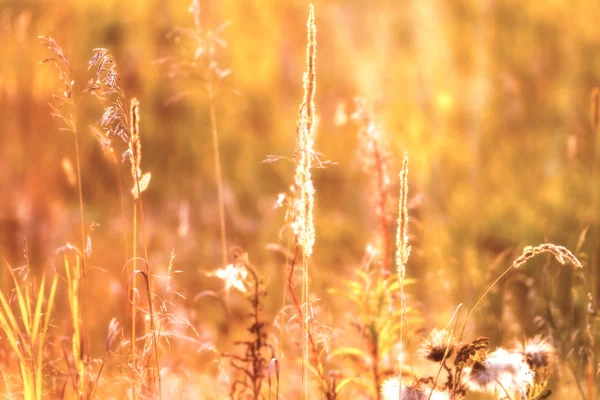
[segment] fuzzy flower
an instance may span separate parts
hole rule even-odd
[[[225,290],[228,294],[232,287],[238,290],[243,293],[246,293],[247,291],[246,283],[248,275],[248,271],[233,264],[230,264],[225,267],[217,270],[206,275],[211,276],[215,276],[221,279],[225,282]]]
[[[448,358],[452,355],[455,349],[455,345],[449,332],[446,330],[433,329],[423,342],[417,353],[421,358],[434,362],[440,362],[443,360],[447,347],[450,346],[448,350]]]
[[[473,391],[496,393],[503,395],[510,395],[516,392],[526,393],[527,387],[533,385],[533,373],[527,364],[523,355],[515,352],[509,352],[505,349],[499,348],[488,356],[483,362],[476,361],[473,366],[464,369],[467,388]]]
[[[547,367],[553,364],[555,360],[555,349],[549,342],[540,336],[537,336],[532,339],[528,340],[523,343],[518,343],[516,347],[516,351],[524,356],[527,363],[531,369],[535,371],[540,368]]]
[[[400,387],[400,378],[396,376],[396,377],[389,378],[382,383],[381,390],[383,400],[395,400],[400,399],[400,390],[402,391],[402,400],[430,400],[449,400],[450,396],[447,392],[439,391],[424,387],[420,387],[418,384],[414,385],[403,385],[401,390]]]

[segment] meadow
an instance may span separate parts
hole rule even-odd
[[[597,339],[600,256],[600,60],[599,5],[584,0],[539,2],[444,0],[289,0],[131,0],[8,1],[0,2],[0,245],[0,394],[7,399],[369,399],[381,400],[540,399],[596,399],[600,374]]]

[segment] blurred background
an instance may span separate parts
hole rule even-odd
[[[527,245],[549,242],[568,247],[584,262],[583,274],[543,257],[508,275],[495,287],[476,312],[469,333],[488,335],[497,344],[549,331],[581,377],[594,351],[594,328],[600,248],[598,229],[599,196],[597,134],[593,119],[592,91],[600,82],[600,3],[591,1],[439,0],[314,0],[317,32],[317,151],[334,164],[314,171],[316,194],[316,239],[310,288],[321,301],[323,323],[331,324],[348,317],[327,291],[361,263],[367,246],[377,240],[377,218],[371,205],[372,189],[360,155],[359,124],[351,118],[357,97],[363,98],[371,111],[387,155],[392,205],[397,201],[398,173],[405,150],[410,155],[410,236],[413,250],[406,273],[418,282],[409,289],[411,300],[423,316],[423,330],[446,325],[459,302],[469,307]],[[78,192],[67,169],[76,162],[72,135],[50,116],[49,102],[60,86],[53,66],[38,64],[51,54],[39,44],[38,35],[52,36],[68,55],[77,107],[86,227],[98,223],[91,236],[90,274],[93,278],[88,297],[96,304],[89,330],[104,339],[109,318],[126,314],[124,294],[127,277],[121,271],[127,256],[124,239],[132,227],[123,222],[117,170],[90,130],[98,124],[104,110],[97,100],[83,91],[96,72],[87,68],[95,47],[109,48],[116,60],[126,98],[139,98],[143,170],[153,173],[144,201],[150,261],[158,275],[165,274],[174,250],[175,286],[186,298],[186,314],[200,332],[216,342],[230,340],[224,315],[213,302],[192,300],[205,289],[219,290],[223,284],[201,273],[222,267],[214,160],[208,97],[203,83],[192,77],[170,74],[164,60],[191,59],[195,50],[177,37],[178,29],[194,27],[189,1],[130,0],[1,1],[0,6],[0,256],[13,267],[23,265],[24,238],[35,273],[50,270],[56,249],[79,238]],[[269,295],[265,312],[271,320],[283,304],[284,258],[266,247],[279,242],[286,211],[274,207],[279,194],[288,190],[293,181],[295,140],[305,60],[307,0],[202,0],[200,13],[203,32],[219,32],[214,61],[230,73],[219,82],[214,103],[222,166],[228,248],[242,247],[265,279]],[[112,143],[118,160],[127,147],[118,138]],[[276,163],[262,163],[270,155],[282,156]],[[126,196],[125,212],[130,218],[131,196]],[[574,374],[561,375],[561,382],[572,382]],[[125,180],[129,166],[124,163],[121,172]]]

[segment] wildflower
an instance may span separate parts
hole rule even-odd
[[[523,355],[515,352],[509,352],[505,349],[499,348],[488,356],[483,362],[475,361],[472,367],[465,368],[466,385],[472,390],[482,392],[499,393],[508,395],[517,391],[525,394],[527,387],[533,385],[533,373],[527,364]]]
[[[434,362],[441,362],[444,358],[444,357],[448,348],[448,353],[447,357],[450,357],[453,353],[455,349],[455,345],[452,340],[452,337],[448,331],[444,329],[443,330],[435,329],[434,328],[428,336],[426,340],[422,343],[420,348],[417,353],[422,358]]]
[[[516,351],[524,356],[527,363],[532,370],[535,370],[552,365],[555,359],[555,349],[549,342],[540,336],[537,336],[532,339],[525,341],[525,343],[518,343]]]
[[[248,271],[234,264],[230,264],[225,267],[217,270],[208,274],[208,276],[215,276],[221,279],[225,282],[225,290],[227,294],[228,294],[232,287],[238,290],[243,293],[247,292],[246,282],[248,275]]]

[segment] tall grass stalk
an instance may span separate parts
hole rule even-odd
[[[399,358],[400,380],[401,382],[401,376],[404,366],[404,329],[407,325],[406,306],[406,302],[404,290],[404,281],[406,274],[406,266],[411,250],[408,244],[408,221],[409,221],[407,200],[408,202],[408,154],[405,152],[402,168],[400,172],[400,192],[398,212],[398,225],[396,239],[396,264],[400,287],[402,317],[400,333],[400,340],[402,348]],[[400,384],[400,399],[402,399],[402,384]]]
[[[74,81],[71,77],[68,59],[61,47],[50,37],[39,36],[42,45],[43,45],[56,55],[41,62],[51,62],[55,65],[60,82],[65,86],[58,94],[54,94],[53,97],[57,101],[57,105],[51,104],[52,111],[51,115],[55,118],[60,119],[66,126],[60,130],[65,130],[73,133],[76,158],[76,168],[78,192],[80,231],[80,251],[85,253],[86,243],[83,195],[82,190],[81,167],[79,135],[77,127],[77,115],[76,111],[77,105],[73,95],[73,91]],[[86,358],[84,356],[84,364],[89,358],[89,334],[88,332],[87,291],[85,287],[85,273],[82,281],[84,296],[83,307],[85,340],[84,342]],[[86,263],[82,258],[81,262]]]
[[[71,344],[71,348],[73,360],[73,365],[76,375],[76,379],[74,383],[78,393],[81,398],[85,398],[87,391],[87,377],[85,363],[81,356],[82,342],[80,319],[79,294],[82,271],[79,257],[76,259],[75,268],[71,269],[67,256],[65,254],[64,259],[64,264],[67,287],[67,294],[71,315],[73,330]]]
[[[136,329],[136,317],[137,312],[136,297],[136,280],[133,279],[130,293],[131,299],[131,359],[132,365],[136,365],[136,340],[137,336]],[[133,205],[132,238],[132,268],[129,272],[129,276],[133,275],[137,269],[137,202],[134,201]],[[132,369],[132,395],[134,399],[137,399],[136,373]]]
[[[303,317],[303,343],[302,384],[304,398],[308,399],[309,330],[310,317],[309,278],[309,259],[312,254],[315,236],[313,217],[314,199],[314,189],[311,172],[314,150],[315,101],[314,100],[316,88],[316,29],[313,4],[309,8],[309,14],[307,24],[307,52],[306,56],[307,70],[303,77],[304,94],[303,101],[301,106],[297,137],[298,143],[297,161],[295,179],[296,193],[298,200],[295,206],[295,215],[294,228],[298,243],[302,250],[303,283],[302,287]]]
[[[209,109],[214,159],[215,174],[217,187],[219,218],[222,262],[222,266],[227,265],[227,243],[226,234],[225,213],[224,190],[220,156],[219,141],[214,100],[215,102],[215,94],[212,73],[207,82],[207,89],[209,101]]]
[[[591,290],[593,294],[593,299],[599,296],[597,277],[600,270],[600,264],[599,260],[600,254],[600,223],[599,219],[600,205],[600,197],[597,190],[593,190],[592,197],[592,216],[589,222],[592,228],[591,233],[591,246],[589,268],[590,266]],[[591,113],[592,133],[593,137],[591,142],[593,145],[592,160],[591,182],[597,182],[600,164],[600,89],[597,87],[593,89],[591,96]],[[594,400],[595,395],[594,374],[594,370],[596,355],[594,351],[591,355],[586,371],[588,386],[588,396],[589,400]]]
[[[148,248],[143,205],[143,198],[142,194],[146,189],[149,183],[150,177],[150,173],[141,174],[141,159],[142,155],[139,126],[139,103],[137,99],[133,98],[130,103],[130,135],[129,152],[132,174],[134,185],[132,192],[134,199],[134,233],[136,233],[136,222],[137,214],[136,206],[139,202],[139,209],[144,251],[144,258],[146,262],[147,274],[148,305],[150,314],[150,326],[154,351],[155,362],[156,370],[152,380],[158,380],[158,396],[161,397],[162,391],[158,345],[157,341],[153,307],[153,295],[152,276],[149,264]],[[136,239],[134,234],[134,250],[135,251]],[[134,268],[136,263],[136,255],[134,254]]]
[[[226,231],[224,190],[217,123],[215,106],[216,90],[216,83],[215,75],[220,79],[222,71],[219,71],[216,63],[214,59],[216,38],[212,32],[206,33],[202,28],[200,12],[200,4],[199,0],[192,0],[192,4],[190,8],[194,20],[193,35],[198,45],[196,51],[196,55],[201,53],[207,55],[207,63],[205,73],[205,86],[208,98],[210,124],[213,150],[215,177],[217,188],[217,195],[221,249],[221,260],[223,268],[228,263]],[[197,56],[195,56],[193,65],[197,65]],[[208,48],[204,48],[207,43],[211,43]]]

